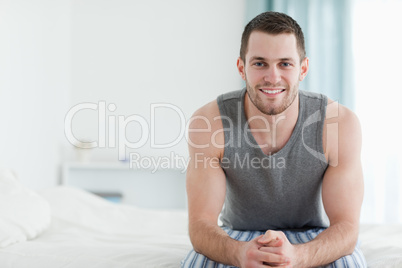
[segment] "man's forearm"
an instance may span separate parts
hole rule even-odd
[[[358,234],[358,225],[355,225],[347,223],[338,223],[331,226],[320,234],[314,239],[308,243],[296,245],[301,263],[301,267],[314,267],[328,264],[344,256],[352,254],[356,245]]]
[[[190,234],[190,238],[194,248],[194,250],[200,253],[217,262],[229,265],[233,265],[238,266],[239,261],[238,257],[240,257],[238,253],[242,242],[237,241],[229,237],[226,232],[221,229],[217,224],[212,224],[205,221],[197,221],[190,224],[189,230]]]

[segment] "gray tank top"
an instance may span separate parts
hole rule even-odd
[[[299,115],[294,129],[289,140],[281,150],[274,154],[270,155],[265,154],[258,145],[249,129],[244,110],[244,97],[247,89],[222,94],[217,99],[224,131],[225,146],[224,153],[220,164],[226,175],[226,193],[224,206],[220,218],[224,226],[237,230],[258,230],[265,231],[269,229],[304,229],[318,227],[328,227],[329,222],[322,205],[321,190],[323,176],[328,164],[323,153],[322,138],[327,102],[327,98],[323,95],[299,90]]]

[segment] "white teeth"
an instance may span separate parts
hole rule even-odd
[[[266,90],[262,89],[263,92],[270,94],[275,94],[280,92],[283,90]]]

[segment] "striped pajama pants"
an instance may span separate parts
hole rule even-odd
[[[191,250],[185,258],[181,262],[181,268],[225,268],[234,267],[212,261],[203,255]],[[367,266],[364,256],[357,245],[355,249],[351,255],[345,256],[326,266],[326,268],[341,268],[345,267],[352,268],[363,268]],[[316,228],[305,231],[283,231],[290,243],[295,244],[305,243],[313,239],[320,233],[326,229],[320,228]],[[223,227],[223,230],[232,238],[239,241],[249,241],[265,233],[264,232],[258,231],[240,231],[232,230],[226,227]]]

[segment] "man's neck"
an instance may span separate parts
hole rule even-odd
[[[286,110],[279,114],[275,115],[268,115],[261,112],[251,101],[247,93],[245,94],[244,107],[245,115],[248,122],[250,131],[261,148],[266,154],[277,152],[284,146],[289,139],[293,131],[296,124],[299,112],[299,92],[293,102]]]
[[[296,96],[293,102],[286,110],[279,114],[273,115],[268,115],[261,112],[251,101],[247,93],[245,95],[244,106],[245,114],[247,121],[251,118],[256,117],[263,119],[261,120],[255,120],[256,122],[260,122],[260,125],[267,124],[262,121],[268,122],[270,126],[275,125],[287,128],[291,127],[292,129],[295,125],[298,117],[299,109],[299,92]],[[279,121],[283,121],[283,123],[279,123]]]

